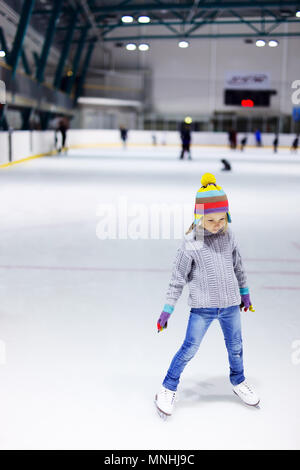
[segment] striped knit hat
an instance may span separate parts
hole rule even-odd
[[[231,219],[227,197],[225,193],[220,186],[216,184],[216,180],[215,176],[209,173],[205,173],[201,179],[201,187],[196,194],[196,198],[194,214],[194,225],[197,225],[203,216],[205,214],[217,212],[226,212],[227,216],[228,222],[231,222]]]

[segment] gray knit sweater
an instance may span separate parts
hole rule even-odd
[[[247,279],[238,246],[233,233],[229,227],[225,233],[220,230],[214,234],[204,229],[204,237],[200,238],[195,229],[183,239],[181,245],[178,249],[173,266],[172,273],[166,296],[166,303],[174,307],[181,294],[184,286],[188,282],[189,288],[188,306],[199,308],[223,308],[240,304],[241,300],[239,288],[247,287]]]

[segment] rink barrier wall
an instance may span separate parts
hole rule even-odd
[[[68,132],[67,143],[68,147],[74,148],[83,146],[84,147],[100,146],[105,144],[116,145],[120,145],[120,134],[119,130],[100,130],[94,129],[90,130],[84,129],[70,129]],[[175,145],[177,146],[181,144],[179,132],[175,131],[156,131],[128,130],[128,145],[153,145],[153,135],[156,139],[157,145]],[[228,146],[228,134],[225,132],[192,132],[192,145],[207,146]],[[279,147],[290,147],[291,143],[294,138],[294,134],[279,134]],[[275,135],[272,133],[262,133],[262,142],[265,147],[272,146]],[[248,133],[247,147],[255,146],[255,135]],[[238,143],[247,134],[243,133],[238,133]]]
[[[0,168],[4,168],[16,163],[21,163],[33,158],[38,158],[49,155],[53,155],[57,153],[55,146],[55,130],[47,131],[24,131],[0,132],[0,139],[1,150],[0,159]],[[121,142],[119,130],[77,129],[69,129],[67,136],[67,146],[71,148],[121,147]],[[153,139],[155,135],[156,145],[176,146],[180,146],[180,134],[176,131],[155,131],[129,130],[128,135],[128,146],[153,146]],[[192,134],[192,146],[228,147],[228,133],[196,132]],[[279,148],[289,148],[295,136],[294,134],[279,134]],[[262,133],[262,140],[263,146],[267,148],[272,146],[274,138],[274,134]],[[251,147],[255,146],[255,138],[253,134],[248,134],[247,146]],[[238,143],[245,134],[240,132],[238,135]]]
[[[0,132],[0,139],[1,150],[0,159],[0,168],[6,168],[17,163],[21,163],[36,158],[52,155],[57,153],[55,146],[55,133],[52,129],[51,131],[26,131]]]

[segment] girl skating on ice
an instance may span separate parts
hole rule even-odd
[[[189,293],[188,304],[191,308],[185,339],[181,347],[175,355],[164,379],[160,390],[155,396],[155,403],[161,417],[171,416],[176,397],[176,392],[182,372],[189,361],[194,357],[209,326],[214,319],[218,319],[223,332],[230,366],[230,380],[234,391],[246,404],[255,406],[259,404],[259,399],[252,386],[249,385],[244,376],[240,311],[254,310],[251,303],[246,275],[237,243],[233,234],[227,223],[231,221],[227,197],[221,187],[216,184],[216,178],[211,174],[207,173],[202,176],[201,182],[202,186],[197,193],[194,214],[194,221],[185,236],[177,253],[173,266],[172,274],[166,297],[166,302],[157,323],[158,331],[165,329],[185,284],[189,283]]]

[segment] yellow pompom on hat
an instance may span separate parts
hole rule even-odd
[[[221,186],[216,184],[216,179],[214,175],[210,173],[205,173],[201,179],[201,186],[197,192],[194,213],[194,225],[197,225],[201,219],[205,214],[217,212],[226,212],[227,216],[228,222],[231,222],[231,216],[229,210],[229,206],[227,197]]]

